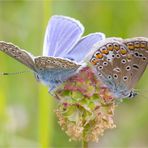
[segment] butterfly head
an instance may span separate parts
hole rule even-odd
[[[128,97],[128,98],[132,98],[138,95],[137,92],[136,92],[133,90],[132,89]]]
[[[118,83],[113,80],[109,81],[109,80],[105,78],[101,81],[105,82],[103,83],[106,84],[106,88],[108,88],[112,94],[113,98],[120,99],[128,98],[132,98],[136,96],[137,94],[138,93],[133,90],[135,89],[130,89],[130,91],[124,82],[120,82]]]
[[[136,92],[133,90],[127,91],[129,90],[125,90],[123,91],[119,91],[113,92],[113,96],[117,99],[131,98],[133,98],[138,95],[137,92]]]

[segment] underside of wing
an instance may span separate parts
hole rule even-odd
[[[100,78],[111,90],[116,96],[121,97],[127,96],[130,90],[134,89],[133,88],[141,77],[145,70],[147,66],[148,62],[148,38],[139,37],[138,38],[126,39],[127,40],[115,38],[110,38],[103,41],[94,47],[94,49],[89,53],[88,58],[89,61],[93,69],[95,70],[96,76]]]
[[[132,70],[130,71],[132,71],[131,76],[132,74],[131,81],[133,83],[130,83],[129,88],[133,88],[136,84],[136,82],[140,79],[146,68],[148,64],[148,38],[142,37],[134,37],[136,38],[132,38],[123,40],[123,42],[127,47],[130,51],[131,55],[130,59],[132,63],[131,66]]]
[[[50,70],[55,69],[55,70],[57,69],[61,69],[65,70],[70,69],[78,69],[81,65],[78,64],[74,62],[67,59],[58,58],[52,57],[47,57],[43,56],[41,57],[37,57],[34,59],[36,67],[39,69],[52,69]]]
[[[131,61],[128,60],[128,56],[129,52],[126,46],[121,42],[122,40],[123,39],[113,38],[109,38],[95,46],[93,51],[88,55],[88,59],[92,67],[95,71],[97,77],[104,82],[107,86],[117,97],[121,98],[127,95],[123,93],[127,90],[127,88],[131,81],[130,69]]]
[[[15,45],[11,43],[3,42],[5,41],[0,41],[0,51],[4,52],[5,53],[18,61],[25,65],[31,69],[35,71],[34,62],[33,60],[33,56],[29,53],[24,50],[21,49]]]
[[[53,91],[54,89],[65,81],[70,77],[75,74],[78,69],[81,65],[78,64],[66,59],[50,57],[37,57],[33,60],[35,60],[35,65],[38,72],[37,73],[40,81],[42,81],[42,82],[50,87],[50,90],[48,91]]]

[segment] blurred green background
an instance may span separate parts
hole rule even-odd
[[[85,35],[92,32],[104,32],[107,37],[113,36],[117,36],[125,38],[140,36],[148,37],[148,1],[133,0],[129,1],[127,0],[123,1],[107,0],[103,1],[97,0],[90,1],[84,0],[55,0],[51,1],[33,0],[17,0],[13,1],[9,0],[0,0],[0,40],[12,42],[20,47],[25,49],[35,55],[41,55],[43,43],[44,34],[47,23],[51,15],[57,14],[70,16],[80,20],[85,27]],[[65,134],[60,128],[55,117],[54,110],[56,107],[56,101],[48,93],[48,89],[41,84],[39,84],[31,73],[26,73],[26,74],[11,76],[0,76],[0,147],[9,147],[18,148],[16,147],[31,148],[49,147],[58,148],[73,148],[82,146],[80,142],[69,142],[69,138]],[[116,108],[115,115],[115,122],[118,128],[111,130],[107,130],[102,138],[101,137],[97,147],[119,147],[129,148],[132,147],[148,147],[148,76],[148,72],[147,70],[137,85],[138,90],[140,90],[140,95],[134,99],[130,100],[126,100]],[[27,68],[13,59],[2,53],[0,53],[0,72],[14,72],[27,70]],[[90,142],[90,147],[94,147],[97,145]]]

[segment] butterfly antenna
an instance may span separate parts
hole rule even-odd
[[[148,91],[148,89],[134,89],[136,92],[141,93],[147,93]]]
[[[148,96],[145,94],[138,94],[138,96],[144,98],[144,99],[148,99]]]
[[[14,72],[0,72],[0,76],[5,75],[13,75],[22,74],[30,72],[33,72],[29,70],[25,70],[27,71]]]
[[[147,91],[148,92],[147,90],[139,89],[134,89],[135,91],[136,93],[137,91],[138,97],[142,97],[146,99],[148,99]]]

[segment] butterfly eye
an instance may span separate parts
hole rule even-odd
[[[130,92],[128,97],[131,98],[135,97],[137,94],[138,93],[132,91]]]

